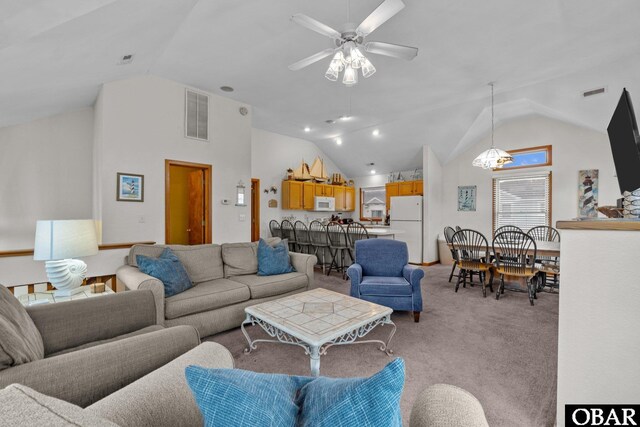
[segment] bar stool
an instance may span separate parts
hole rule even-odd
[[[332,258],[327,275],[330,275],[332,269],[335,265],[336,270],[342,272],[343,278],[346,278],[346,273],[344,260],[345,256],[345,251],[349,251],[348,237],[343,226],[335,222],[327,224],[327,238]],[[338,260],[341,262],[338,264]]]
[[[294,227],[295,237],[299,253],[311,253],[311,243],[309,237],[309,233],[307,227],[303,222],[298,220],[294,223]]]
[[[327,227],[320,222],[321,221],[315,220],[310,223],[308,230],[309,234],[310,241],[314,252],[313,253],[321,262],[323,274],[325,273],[326,262],[325,261],[325,254],[329,247],[326,228]]]
[[[269,226],[270,232],[272,237],[282,237],[281,233],[280,224],[279,222],[275,220],[271,220],[269,224]]]
[[[355,260],[355,245],[356,241],[360,240],[369,239],[369,235],[367,230],[361,223],[355,222],[348,225],[347,229],[347,233],[349,240],[349,248],[348,252],[351,258],[352,262]]]
[[[297,248],[297,244],[296,240],[295,231],[292,223],[288,220],[283,220],[280,227],[281,233],[281,239],[287,239],[288,241],[289,250],[292,252],[296,252]]]

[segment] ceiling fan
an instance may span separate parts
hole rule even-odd
[[[370,53],[408,60],[412,60],[418,54],[418,48],[388,43],[371,41],[365,42],[366,37],[405,7],[403,0],[385,0],[357,27],[353,24],[345,24],[345,32],[340,32],[314,19],[303,14],[297,14],[290,17],[293,22],[332,39],[336,47],[326,49],[292,64],[288,68],[293,71],[299,70],[333,54],[333,58],[325,74],[326,78],[332,81],[337,81],[340,72],[344,71],[342,82],[348,86],[358,83],[358,68],[362,71],[363,77],[368,78],[376,72],[375,67],[363,53],[361,49]]]

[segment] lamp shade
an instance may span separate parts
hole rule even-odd
[[[98,253],[98,249],[95,224],[94,220],[37,220],[34,251],[34,260],[59,260],[94,255]]]

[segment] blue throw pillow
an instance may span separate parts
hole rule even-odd
[[[352,378],[338,379],[265,374],[235,369],[210,369],[194,366],[186,367],[186,378],[205,421],[205,426],[232,426],[236,427],[317,426],[372,427],[384,426],[401,427],[402,423],[399,403],[404,383],[404,361],[398,358],[388,364],[383,370],[369,378]]]
[[[268,276],[289,273],[295,271],[290,262],[287,240],[283,240],[273,246],[268,245],[263,239],[259,239],[257,254],[258,262],[258,276]]]
[[[192,283],[184,267],[177,257],[170,248],[166,248],[159,258],[152,258],[141,255],[136,255],[136,262],[140,271],[158,279],[163,282],[165,293],[165,297],[169,297],[182,292],[192,287]]]

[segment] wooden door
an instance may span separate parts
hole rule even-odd
[[[387,184],[386,185],[386,208],[387,212],[389,211],[390,207],[390,197],[394,197],[399,195],[398,188],[398,183],[389,183]]]
[[[253,178],[251,181],[251,237],[252,241],[258,241],[260,238],[260,180]]]
[[[345,187],[341,186],[336,186],[333,190],[334,195],[335,199],[335,205],[336,211],[344,211],[346,206],[345,205]]]
[[[414,186],[412,181],[405,181],[407,182],[402,182],[398,183],[398,195],[401,196],[409,196],[414,194]]]
[[[354,211],[355,209],[355,188],[353,187],[346,187],[345,196],[345,210],[348,211]]]
[[[188,180],[189,190],[188,213],[188,239],[189,245],[203,244],[205,242],[204,235],[204,227],[205,223],[204,214],[204,173],[202,169],[197,169],[189,173]]]
[[[314,205],[315,189],[316,185],[313,183],[305,182],[303,185],[303,210],[314,210]]]

